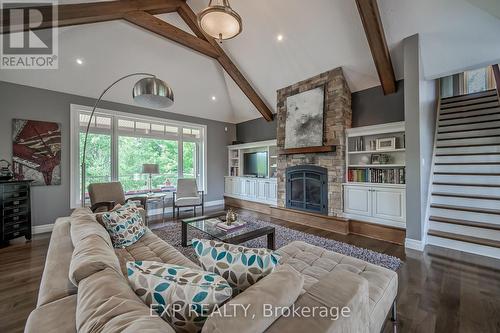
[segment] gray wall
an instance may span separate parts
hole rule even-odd
[[[431,173],[431,166],[435,131],[436,113],[436,81],[424,81],[420,56],[419,35],[414,35],[403,40],[404,48],[405,105],[406,133],[406,170],[407,174],[406,193],[406,216],[407,231],[406,238],[422,242],[425,238],[425,222]]]
[[[397,92],[389,95],[384,95],[381,85],[379,86],[356,92],[352,94],[352,126],[356,127],[381,124],[393,122],[404,121],[405,117],[404,108],[404,80],[397,81]],[[276,139],[276,120],[269,122],[262,118],[259,118],[237,124],[236,128],[237,134],[237,140],[243,143]]]
[[[236,125],[237,141],[244,143],[262,141],[276,139],[277,130],[277,126],[276,115],[272,122],[266,121],[263,117],[241,123]]]
[[[12,118],[60,122],[62,126],[62,185],[56,186],[33,187],[32,195],[33,225],[52,224],[57,217],[67,216],[70,212],[70,104],[92,106],[95,100],[90,98],[30,87],[8,83],[0,81],[0,112],[1,116],[0,131],[0,159],[12,160]],[[227,172],[227,149],[222,149],[236,138],[236,125],[156,110],[147,109],[129,105],[107,102],[103,102],[100,107],[118,111],[207,125],[207,151],[208,155],[207,176],[207,184],[208,190],[207,201],[223,200],[224,184],[224,177]],[[224,131],[227,126],[228,132]]]
[[[352,93],[352,108],[353,112],[352,117],[352,126],[357,127],[374,125],[386,123],[405,121],[404,108],[404,80],[397,81],[397,89],[396,93],[388,95],[384,95],[383,91],[381,86],[370,88],[365,90]]]

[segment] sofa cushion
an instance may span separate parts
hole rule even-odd
[[[207,317],[212,313],[213,309],[231,297],[232,289],[224,278],[215,274],[194,269],[167,264],[148,261],[127,262],[129,282],[135,292],[148,306],[156,311],[164,320],[168,322],[177,330],[184,332],[200,332]]]
[[[304,289],[307,290],[321,279],[327,273],[339,270],[347,271],[357,275],[367,280],[369,292],[369,301],[370,331],[380,331],[397,293],[398,283],[397,273],[388,269],[369,263],[359,259],[337,253],[312,245],[300,241],[296,241],[289,244],[276,251],[282,256],[281,262],[289,264],[304,275],[305,280]]]
[[[192,206],[201,205],[202,201],[203,200],[199,197],[198,196],[194,197],[190,197],[176,198],[175,203],[176,206]]]
[[[70,235],[71,223],[71,218],[67,217],[57,219],[54,225],[50,240],[46,259],[38,296],[37,307],[38,307],[64,297],[71,295],[76,294],[77,288],[72,284],[68,278],[68,274],[73,250],[73,246]]]
[[[192,245],[204,270],[215,273],[225,278],[237,293],[244,290],[272,272],[277,265],[280,258],[277,254],[270,250],[266,249],[261,249],[249,248],[239,245],[234,245],[212,240],[206,240],[192,239]]]
[[[89,213],[83,214],[85,213],[81,212],[76,215],[72,215],[71,230],[71,239],[74,246],[82,240],[91,235],[95,235],[100,237],[108,244],[112,247],[112,242],[108,232],[102,225],[97,222],[96,215]]]
[[[127,273],[126,265],[128,261],[153,261],[198,269],[200,269],[200,267],[194,263],[169,244],[162,240],[147,228],[145,235],[139,239],[136,243],[128,247],[121,249],[115,249],[115,252],[119,259],[122,272],[126,277]]]
[[[273,311],[277,316],[271,315],[267,315],[267,310],[263,307],[271,305],[274,309],[290,307],[301,293],[304,281],[303,276],[289,265],[281,265],[272,273],[253,285],[224,305],[220,310],[215,312],[207,321],[203,329],[203,333],[237,332],[240,333],[257,333],[264,332],[275,320],[279,318],[280,311]]]
[[[164,321],[158,316],[154,315],[150,316],[150,308],[141,301],[130,287],[125,277],[121,274],[113,270],[108,268],[92,275],[82,280],[79,285],[76,313],[76,325],[78,332],[94,333],[137,332],[157,332],[174,333],[175,331]]]
[[[115,248],[124,248],[133,244],[139,240],[144,235],[146,228],[141,214],[136,204],[132,202],[128,202],[119,209],[102,214],[102,220],[110,236]]]
[[[75,317],[77,300],[77,295],[70,295],[38,307],[30,313],[26,323],[24,332],[27,333],[51,332],[66,333],[76,333]],[[64,317],[64,321],[60,319]]]
[[[279,317],[266,331],[266,333],[297,332],[312,332],[316,333],[331,332],[347,332],[358,333],[379,332],[369,330],[368,284],[367,280],[356,274],[343,270],[330,272],[325,274],[303,294],[299,296],[293,307],[300,310],[293,312],[298,314]],[[301,312],[301,309],[316,309],[316,313],[308,312]]]

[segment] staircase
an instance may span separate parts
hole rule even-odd
[[[484,92],[447,98],[441,100],[434,160],[433,179],[427,237],[427,243],[462,251],[500,258],[500,108],[499,99],[496,89]]]

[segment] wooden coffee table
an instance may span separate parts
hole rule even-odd
[[[263,227],[251,221],[247,221],[246,225],[236,230],[227,232],[220,229],[207,221],[207,220],[225,216],[225,212],[216,213],[204,216],[191,218],[182,220],[182,236],[181,243],[183,247],[187,247],[191,244],[188,241],[188,230],[193,229],[200,231],[205,234],[222,242],[234,244],[240,244],[250,240],[258,238],[263,236],[267,236],[267,248],[275,251],[275,228],[269,226]]]

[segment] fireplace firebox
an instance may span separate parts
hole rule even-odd
[[[328,215],[328,187],[327,182],[328,172],[326,168],[309,165],[303,165],[286,168],[286,206],[287,208]]]

